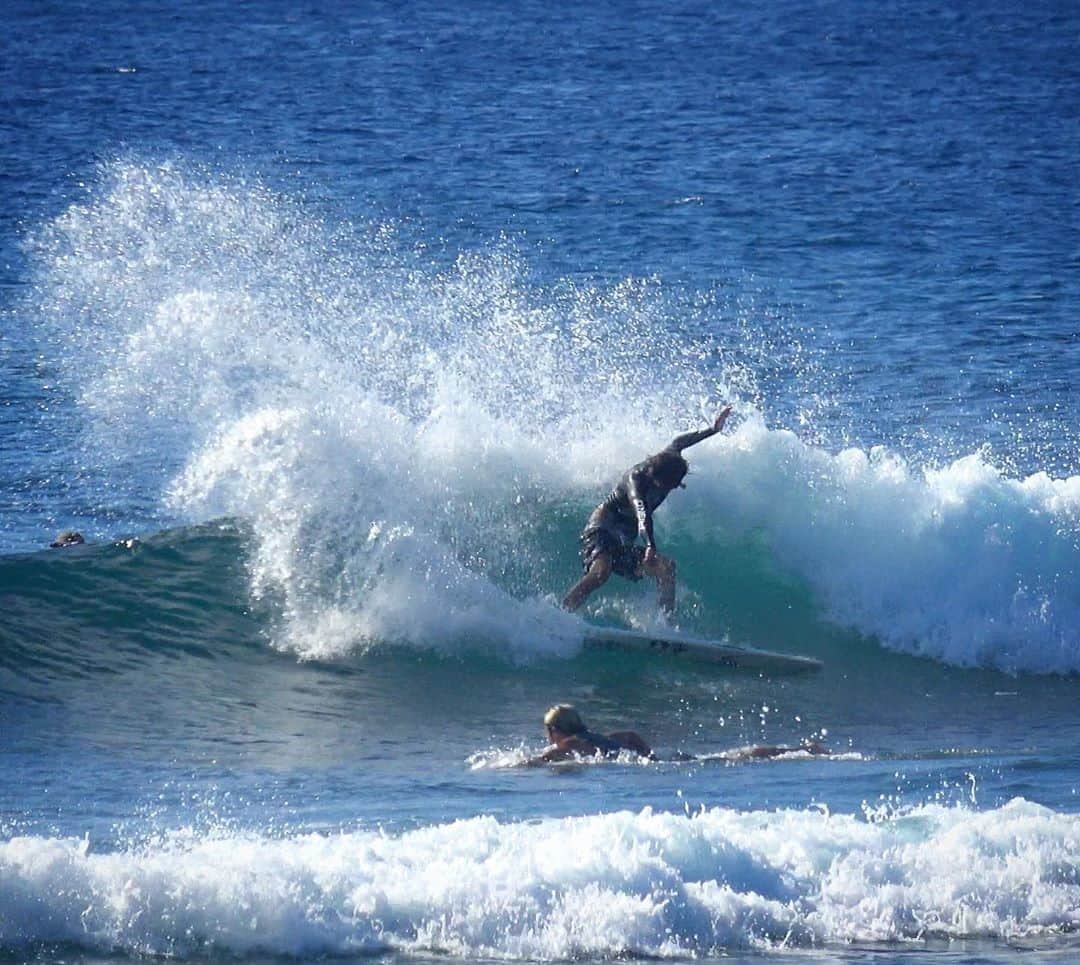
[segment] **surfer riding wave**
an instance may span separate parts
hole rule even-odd
[[[584,574],[565,596],[562,606],[571,611],[577,610],[593,592],[607,582],[612,573],[637,582],[646,574],[657,580],[661,607],[668,615],[674,613],[676,568],[674,561],[658,552],[653,531],[653,514],[673,489],[682,487],[689,465],[681,452],[722,430],[731,412],[731,405],[724,405],[711,427],[678,435],[663,449],[630,468],[621,478],[606,499],[593,510],[581,535],[581,557]],[[638,535],[644,539],[644,547],[637,543]]]

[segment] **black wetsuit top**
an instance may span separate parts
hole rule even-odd
[[[624,474],[606,499],[590,514],[585,530],[604,529],[615,533],[624,544],[633,543],[640,532],[644,531],[647,544],[653,544],[652,525],[652,515],[675,486],[666,485],[656,478],[653,469],[652,457],[634,466]]]
[[[609,495],[590,515],[581,536],[581,556],[583,569],[588,573],[598,558],[607,557],[614,573],[635,580],[642,578],[644,558],[649,547],[656,548],[653,533],[653,514],[673,488],[679,487],[689,467],[682,455],[684,449],[717,433],[723,420],[719,418],[713,426],[679,435],[663,450],[635,465],[624,474]],[[638,534],[644,535],[646,550],[635,544]]]

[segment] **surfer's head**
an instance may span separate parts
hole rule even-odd
[[[650,468],[653,476],[660,484],[670,489],[680,486],[689,469],[686,459],[678,452],[673,449],[666,449],[649,458]]]
[[[579,714],[571,705],[559,704],[550,708],[544,716],[544,725],[549,731],[556,730],[563,734],[570,736],[584,733],[586,728]]]

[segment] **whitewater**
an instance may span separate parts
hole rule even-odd
[[[868,821],[822,811],[757,814],[714,808],[687,815],[625,812],[516,825],[480,818],[400,834],[359,833],[283,838],[176,835],[121,852],[95,855],[88,840],[10,839],[0,849],[3,905],[8,913],[0,938],[11,949],[41,938],[171,958],[215,954],[343,955],[403,950],[506,960],[560,960],[598,956],[700,957],[741,949],[785,949],[828,943],[910,942],[956,937],[1046,941],[1078,926],[1080,835],[1077,819],[1018,801],[980,815],[930,804],[901,815],[871,814]]]
[[[671,305],[659,285],[630,281],[610,290],[537,291],[526,283],[526,268],[506,249],[460,258],[445,271],[422,270],[396,249],[387,228],[326,227],[261,188],[124,162],[109,169],[99,197],[70,208],[36,240],[46,265],[34,309],[68,347],[60,363],[96,429],[79,458],[85,466],[136,463],[153,453],[160,497],[177,522],[233,517],[250,521],[257,545],[251,564],[251,594],[283,596],[285,623],[278,642],[306,657],[342,654],[367,640],[440,641],[444,647],[471,635],[516,654],[567,646],[575,631],[550,605],[573,572],[570,531],[617,472],[688,428],[706,423],[722,400],[734,398],[739,423],[730,435],[694,450],[692,484],[661,518],[666,540],[705,547],[753,542],[766,547],[774,564],[812,592],[829,619],[893,648],[959,665],[1061,674],[1080,670],[1080,477],[1010,476],[977,451],[938,465],[914,466],[888,447],[826,449],[766,422],[744,354],[699,327],[671,328]],[[715,630],[718,617],[703,601],[696,629]],[[655,363],[642,378],[636,357],[645,345]]]

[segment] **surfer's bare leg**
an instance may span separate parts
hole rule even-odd
[[[643,563],[643,571],[657,580],[659,591],[659,601],[661,609],[669,616],[674,613],[675,605],[676,567],[675,561],[655,551],[651,554],[647,554]]]
[[[563,601],[563,607],[571,612],[577,610],[593,592],[606,583],[612,572],[612,559],[607,553],[599,553],[594,559],[591,565],[584,575],[567,594]]]

